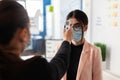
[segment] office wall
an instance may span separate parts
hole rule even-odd
[[[120,35],[119,37],[120,31],[120,0],[92,0],[92,22],[91,20],[92,24],[91,26],[92,28],[92,43],[97,42],[101,42],[105,44],[106,44],[107,48],[107,61],[106,59],[107,68],[110,72],[116,75],[120,76],[120,61],[119,63],[120,59]]]
[[[91,19],[92,15],[91,17],[91,11],[92,5],[91,0],[82,0],[81,4],[82,2],[82,11],[83,11],[87,14],[89,22],[88,21],[88,26],[87,33],[85,35],[86,40],[89,42],[93,41],[92,40],[92,34],[91,36],[92,30],[91,23]]]

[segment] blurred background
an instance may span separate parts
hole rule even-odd
[[[66,15],[71,11],[75,9],[79,9],[84,11],[88,16],[89,20],[88,30],[85,37],[92,44],[100,47],[102,52],[102,56],[103,62],[102,61],[103,71],[103,80],[120,80],[120,35],[120,0],[16,0],[25,7],[29,15],[31,24],[31,29],[30,27],[31,35],[31,39],[28,45],[25,50],[21,56],[24,59],[26,59],[33,56],[35,54],[39,54],[44,56],[49,61],[54,56],[57,49],[57,46],[61,43],[62,39],[62,32],[64,24],[66,19]]]

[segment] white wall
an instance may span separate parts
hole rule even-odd
[[[54,20],[53,15],[54,17],[53,12],[50,12],[49,10],[51,5],[47,5],[46,8],[46,39],[52,39],[54,35],[53,36],[54,32]]]
[[[91,6],[92,8],[91,4],[92,6],[91,0],[83,0],[82,3],[82,10],[87,14],[88,18],[88,25],[87,34],[86,32],[85,37],[87,41],[92,42],[92,34],[91,36],[92,32],[92,29],[91,24],[92,26],[91,21],[91,16],[92,18],[91,13]]]
[[[107,65],[108,63],[110,72],[114,73],[116,75],[120,76],[120,61],[119,63],[120,59],[120,35],[119,37],[120,31],[120,0],[92,0],[92,27],[91,25],[92,29],[92,43],[97,42],[101,42],[106,44],[107,48],[107,56],[110,56],[106,58],[110,60],[107,60]]]
[[[60,20],[60,1],[62,0],[51,0],[53,7],[54,7],[53,18],[54,23],[53,24],[54,28],[54,32],[53,37],[55,39],[60,39],[61,37],[61,28],[60,23],[61,25]]]
[[[103,71],[103,80],[120,80],[120,78],[116,76],[115,75],[105,71]]]

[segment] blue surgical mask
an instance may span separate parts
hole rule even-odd
[[[79,31],[75,31],[74,29],[72,30],[73,34],[73,40],[76,42],[80,41],[82,38],[82,30],[80,29]]]

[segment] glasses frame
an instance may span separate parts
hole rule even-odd
[[[82,29],[83,29],[84,25],[82,21],[77,23],[76,22],[73,26],[73,29],[76,31],[78,31]]]

